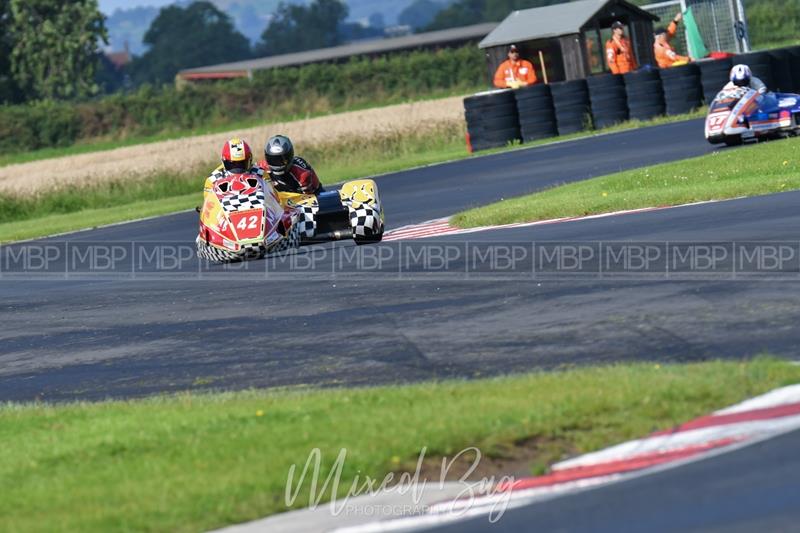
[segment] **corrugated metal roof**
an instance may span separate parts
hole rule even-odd
[[[485,37],[490,32],[497,27],[497,23],[493,22],[418,34],[386,39],[380,39],[358,42],[346,45],[230,63],[188,69],[180,71],[178,75],[190,77],[194,74],[204,74],[216,72],[250,71],[336,60],[358,55],[373,54],[440,44],[456,41],[463,41]]]
[[[652,19],[657,20],[655,16],[625,1],[613,0],[579,0],[548,6],[514,11],[505,19],[488,35],[479,44],[480,48],[504,45],[536,39],[542,39],[577,33],[606,5],[610,3],[622,4],[629,8],[639,11]]]

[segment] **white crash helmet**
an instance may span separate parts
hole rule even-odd
[[[742,64],[738,64],[733,67],[730,73],[730,81],[735,85],[740,87],[744,87],[749,85],[752,77],[752,73],[750,68],[746,65]]]

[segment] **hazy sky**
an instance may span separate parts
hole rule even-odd
[[[174,0],[99,0],[100,11],[107,15],[111,15],[116,8],[130,8],[140,6],[155,6],[160,7],[174,2]]]

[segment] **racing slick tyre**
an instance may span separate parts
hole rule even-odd
[[[723,141],[725,145],[731,147],[735,146],[739,146],[743,144],[743,140],[741,136],[739,135],[735,135],[737,136],[731,136],[725,137]]]
[[[262,245],[256,245],[248,247],[241,253],[237,253],[221,249],[213,246],[207,243],[198,236],[196,239],[196,247],[198,258],[217,263],[231,263],[263,258],[267,254],[267,249]]]
[[[734,62],[729,58],[715,60],[703,60],[696,63],[699,69],[701,82],[703,89],[704,102],[707,104],[711,103],[724,86],[728,83],[730,71]]]
[[[362,204],[357,207],[348,206],[350,223],[354,242],[359,245],[380,242],[384,233],[384,225],[380,217],[380,212],[370,205]]]
[[[295,223],[285,238],[279,241],[267,249],[265,255],[273,255],[289,253],[296,251],[300,247],[301,239],[301,233],[300,224]]]

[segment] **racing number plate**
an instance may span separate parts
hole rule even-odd
[[[262,236],[263,214],[263,209],[252,209],[233,213],[229,216],[239,240],[245,240],[256,239]]]
[[[723,130],[728,118],[730,114],[729,110],[724,112],[709,115],[707,121],[709,132],[715,132]]]

